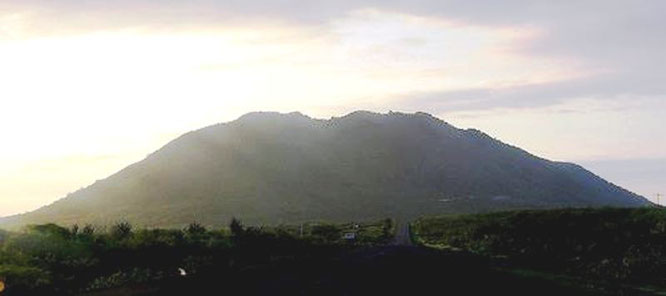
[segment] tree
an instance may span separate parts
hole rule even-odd
[[[243,226],[240,221],[234,217],[231,221],[230,224],[230,229],[232,236],[238,237],[243,235],[245,230]]]
[[[52,237],[57,238],[68,239],[70,236],[70,230],[64,227],[62,227],[52,223],[47,224],[37,225],[32,225],[28,227],[29,232],[33,233]]]
[[[382,221],[382,234],[384,238],[384,239],[388,239],[393,236],[392,235],[393,222],[391,219],[387,218]]]
[[[196,222],[193,222],[188,225],[185,230],[186,233],[191,236],[195,236],[205,234],[207,231],[205,227],[200,224]]]
[[[86,224],[81,231],[81,235],[82,234],[85,236],[91,236],[93,235],[95,231],[95,227],[94,226],[90,224]]]
[[[129,223],[125,221],[117,223],[116,224],[112,226],[111,232],[111,236],[116,239],[121,240],[122,240],[126,239],[130,237],[132,233],[132,225]]]
[[[79,233],[79,226],[78,224],[74,224],[70,229],[70,232],[73,237],[76,237]]]

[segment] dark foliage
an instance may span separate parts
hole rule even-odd
[[[414,232],[421,242],[435,247],[461,249],[496,258],[504,258],[518,265],[539,270],[611,281],[620,281],[628,283],[649,283],[661,286],[666,286],[663,276],[666,272],[666,210],[655,208],[629,209],[608,209],[571,209],[540,211],[527,211],[441,217],[420,219],[413,224]]]
[[[14,233],[0,231],[0,277],[5,279],[8,289],[4,295],[64,295],[93,292],[145,284],[161,286],[165,282],[212,274],[229,275],[244,270],[314,257],[327,256],[351,248],[356,248],[385,242],[375,232],[376,224],[362,226],[370,230],[357,245],[339,245],[339,237],[311,235],[311,227],[307,227],[308,234],[300,238],[294,234],[292,226],[259,228],[255,227],[244,227],[239,220],[235,219],[230,222],[230,229],[210,230],[195,222],[182,230],[154,229],[135,229],[128,222],[120,222],[110,227],[107,232],[96,232],[92,225],[66,228],[53,224],[29,226],[24,232]],[[330,225],[339,232],[346,226]]]
[[[188,235],[193,236],[202,235],[206,233],[207,231],[205,227],[198,223],[194,222],[194,223],[189,224],[185,231]]]
[[[339,228],[333,225],[324,224],[322,225],[317,225],[313,227],[311,233],[315,236],[320,237],[325,240],[334,241],[341,237],[341,232]]]
[[[111,232],[111,236],[115,239],[119,240],[123,240],[129,238],[132,234],[132,226],[129,222],[123,221],[124,222],[119,222],[113,225],[112,224]]]
[[[239,237],[237,236],[242,236],[244,233],[244,228],[240,221],[234,217],[231,221],[230,224],[230,229],[232,236]]]
[[[245,227],[235,218],[228,229],[207,229],[196,222],[183,229],[137,229],[121,222],[104,233],[61,227],[53,224],[32,226],[20,233],[0,232],[0,276],[9,284],[5,296],[26,295],[217,295],[222,294],[245,295],[420,295],[442,290],[452,294],[567,295],[610,294],[632,295],[658,289],[648,285],[638,287],[625,285],[628,278],[609,277],[603,274],[582,280],[548,276],[522,271],[524,266],[542,268],[541,270],[585,274],[581,267],[595,267],[595,261],[628,264],[629,271],[647,267],[633,263],[654,260],[646,271],[662,274],[661,259],[666,214],[661,210],[606,210],[566,210],[542,212],[533,211],[422,219],[412,225],[416,237],[429,244],[446,244],[471,251],[444,251],[419,247],[404,247],[387,244],[395,232],[395,221],[387,219],[371,223],[281,225],[274,227]],[[341,233],[356,233],[356,241],[341,240]],[[580,257],[575,262],[566,259],[574,255]],[[606,271],[620,270],[604,267]]]

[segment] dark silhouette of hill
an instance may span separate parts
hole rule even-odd
[[[357,111],[342,117],[325,120],[313,119],[299,113],[249,113],[234,121],[211,126],[184,134],[142,160],[109,177],[36,211],[3,219],[5,227],[35,223],[55,222],[64,224],[101,223],[123,220],[146,226],[180,226],[195,221],[208,225],[225,225],[233,215],[248,223],[291,223],[314,219],[344,221],[392,217],[408,219],[425,214],[471,212],[525,208],[608,206],[629,207],[650,205],[646,199],[610,183],[575,164],[548,161],[494,139],[480,131],[459,129],[425,113],[408,114],[392,112],[385,114]]]

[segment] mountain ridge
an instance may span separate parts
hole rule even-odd
[[[0,225],[14,226],[35,223],[56,222],[64,224],[83,223],[106,224],[118,219],[148,226],[177,226],[196,221],[209,225],[224,225],[233,215],[252,223],[285,223],[308,220],[356,220],[394,216],[410,218],[426,214],[475,212],[506,209],[596,206],[641,206],[651,204],[646,199],[608,182],[575,164],[550,161],[498,140],[476,129],[459,129],[438,118],[423,112],[416,113],[355,111],[346,115],[325,120],[312,118],[301,113],[251,112],[233,121],[215,124],[183,134],[141,160],[106,178],[35,211],[0,219]]]

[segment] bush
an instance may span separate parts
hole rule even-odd
[[[53,283],[50,274],[46,271],[36,267],[19,266],[3,264],[0,267],[0,275],[4,276],[7,290],[7,294],[11,295],[14,294],[31,294],[43,290]]]
[[[198,223],[195,222],[188,225],[185,230],[186,233],[191,236],[199,236],[204,234],[208,231],[207,230],[205,227]]]
[[[607,209],[568,209],[507,212],[471,215],[448,216],[419,219],[414,225],[414,230],[419,239],[429,245],[452,247],[490,256],[504,256],[534,267],[553,269],[590,277],[597,277],[612,280],[638,280],[653,277],[666,271],[666,260],[661,259],[666,252],[666,234],[663,230],[666,223],[666,210],[651,208],[628,209],[605,208]]]
[[[94,226],[90,224],[86,224],[81,231],[81,235],[86,236],[92,236],[95,232],[95,228]]]
[[[113,239],[120,240],[124,240],[128,238],[132,235],[132,226],[130,223],[123,221],[125,222],[119,222],[113,225],[111,229],[111,235]]]
[[[237,218],[232,218],[232,219],[229,226],[232,236],[236,237],[241,236],[242,236],[244,232],[244,228],[240,220],[236,219]]]
[[[121,271],[105,276],[98,277],[91,282],[86,289],[88,291],[105,289],[117,287],[129,284],[143,283],[164,278],[164,274],[161,272],[155,272],[149,269],[134,268],[127,271]]]
[[[209,230],[197,223],[192,223],[182,230],[176,229],[142,229],[134,231],[132,225],[126,222],[120,222],[108,228],[108,232],[97,231],[92,225],[86,225],[82,228],[77,227],[65,228],[54,224],[34,225],[19,233],[0,232],[0,277],[6,277],[11,290],[8,295],[75,294],[88,290],[102,289],[143,282],[179,277],[178,268],[183,268],[190,274],[227,274],[241,270],[293,260],[299,256],[311,256],[337,248],[334,244],[340,241],[340,231],[349,225],[320,225],[312,228],[312,234],[300,239],[295,234],[300,228],[296,226],[281,228],[244,227],[238,219],[232,219],[229,230]],[[381,232],[381,222],[366,227],[372,233],[368,235],[374,243]]]
[[[42,225],[32,225],[28,226],[28,233],[36,234],[41,235],[47,236],[55,238],[67,239],[71,238],[71,233],[69,229],[59,226],[55,224],[46,224]]]
[[[322,239],[327,242],[334,242],[340,240],[341,236],[341,229],[334,225],[325,224],[323,225],[317,225],[312,227],[311,234]]]

